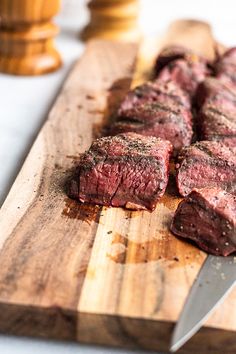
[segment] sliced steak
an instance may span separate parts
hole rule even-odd
[[[154,70],[155,68],[155,74],[158,76],[162,69],[170,63],[176,60],[181,59],[187,60],[191,60],[192,57],[197,55],[199,59],[207,64],[207,60],[203,58],[196,54],[190,49],[186,47],[178,45],[172,45],[165,47],[158,55],[158,56],[156,60]]]
[[[236,251],[236,197],[219,188],[203,188],[205,189],[193,190],[187,198],[180,203],[175,213],[171,226],[171,230],[175,235],[192,240],[203,250],[214,255],[226,256]]]
[[[153,210],[159,199],[164,193],[168,182],[169,158],[172,148],[170,142],[153,137],[146,137],[131,133],[118,135],[113,137],[105,137],[95,140],[88,151],[84,153],[81,159],[75,176],[71,182],[69,194],[70,196],[83,202],[93,203],[108,206],[124,207],[130,209],[146,209]]]
[[[199,108],[207,101],[218,102],[223,105],[225,105],[236,108],[236,89],[232,84],[221,81],[219,79],[212,77],[208,77],[205,81],[200,84],[199,84],[196,95],[196,99],[197,105]]]
[[[195,188],[214,187],[218,186],[233,194],[236,194],[236,148],[229,148],[220,142],[214,141],[201,141],[183,149],[178,157],[178,162],[176,166],[177,170],[177,174],[176,179],[179,192],[182,196],[186,196]]]
[[[190,50],[182,47],[177,46],[173,46],[164,49],[159,55],[156,61],[155,68],[155,74],[158,79],[165,81],[171,81],[175,83],[191,97],[194,97],[198,84],[204,80],[211,72],[208,66],[207,60],[201,57],[194,53]]]
[[[116,121],[111,127],[111,134],[116,134],[130,132],[135,132],[142,135],[159,137],[170,141],[176,151],[182,147],[191,143],[193,133],[192,126],[192,115],[190,109],[187,107],[189,103],[185,94],[177,87],[171,83],[158,83],[154,84],[145,84],[130,92],[128,94],[120,107]]]
[[[228,82],[234,85],[236,85],[236,48],[234,47],[235,48],[231,48],[224,53],[217,61],[215,65],[215,74],[217,78],[226,82]]]
[[[236,88],[231,85],[214,78],[209,78],[199,85],[197,93],[197,105],[200,107],[197,119],[198,129],[201,139],[206,140],[218,140],[224,142],[227,146],[236,147]]]
[[[156,101],[164,103],[167,102],[175,102],[186,107],[190,109],[191,107],[191,103],[189,98],[187,94],[182,90],[174,83],[170,82],[164,82],[160,80],[157,80],[154,82],[149,81],[129,91],[125,97],[119,108],[118,112],[118,116],[122,116],[136,105],[142,105],[148,102],[156,102]]]
[[[200,126],[199,130],[201,139],[208,140],[213,140],[220,141],[226,145],[230,147],[236,147],[236,122],[235,115],[231,115],[232,112],[221,106],[219,107],[214,105],[209,102],[209,103],[204,104],[200,112],[198,117],[198,121]]]

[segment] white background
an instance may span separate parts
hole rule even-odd
[[[55,73],[40,77],[32,78],[17,77],[5,75],[0,75],[0,206],[3,201],[23,162],[39,130],[42,125],[53,102],[72,64],[83,53],[83,45],[78,38],[79,29],[87,22],[88,16],[84,0],[63,0],[62,9],[55,21],[61,26],[61,32],[56,41],[57,46],[63,56],[64,67]],[[210,21],[217,39],[229,46],[236,44],[236,0],[230,0],[221,1],[212,0],[141,0],[141,9],[140,24],[144,32],[148,34],[161,34],[171,21],[178,18],[195,18]],[[62,354],[76,354],[134,353],[126,350],[122,351],[84,346],[76,344],[18,338],[7,336],[0,336],[0,354]]]

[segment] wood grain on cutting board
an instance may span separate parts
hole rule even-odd
[[[137,45],[95,40],[89,44],[81,60],[76,64],[64,86],[45,124],[37,138],[1,210],[0,221],[0,332],[76,340],[84,342],[162,350],[168,349],[171,331],[194,279],[206,255],[195,247],[174,237],[168,230],[169,223],[180,198],[176,197],[174,183],[170,183],[166,193],[153,213],[144,211],[132,212],[117,208],[105,208],[89,205],[80,205],[66,196],[65,185],[76,164],[79,154],[89,147],[93,138],[97,136],[130,86],[145,80],[149,75],[154,56],[160,48],[169,43],[182,43],[211,58],[214,54],[214,41],[208,25],[194,21],[181,21],[172,25],[166,35],[156,42],[147,40],[139,50]],[[180,352],[185,353],[196,353],[200,347],[202,353],[230,353],[236,350],[235,334],[236,328],[236,291],[228,299],[201,330]]]

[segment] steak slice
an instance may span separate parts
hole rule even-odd
[[[222,105],[227,106],[234,108],[236,108],[236,89],[232,84],[221,81],[218,79],[213,77],[209,77],[205,79],[205,81],[199,84],[198,89],[196,95],[196,103],[199,108],[206,102],[210,100],[212,102],[218,102]]]
[[[206,140],[213,140],[220,141],[229,147],[236,148],[236,118],[234,114],[230,111],[220,105],[215,105],[210,102],[205,104],[204,104],[200,112],[198,117],[198,121],[200,126],[199,130],[201,139]]]
[[[176,46],[172,46],[167,48],[166,48],[161,52],[157,58],[155,65],[155,74],[157,78],[163,81],[171,81],[175,83],[191,97],[194,97],[198,84],[204,80],[211,72],[208,66],[207,60],[201,57],[194,53],[190,50],[182,47]]]
[[[217,78],[226,82],[228,82],[234,85],[236,85],[236,47],[232,48],[228,50],[216,61],[215,66],[215,74]]]
[[[146,137],[131,133],[118,135],[113,137],[105,137],[95,140],[88,151],[83,154],[77,169],[76,175],[71,182],[69,193],[70,196],[83,202],[93,203],[108,206],[123,207],[136,210],[145,209],[153,210],[159,199],[164,193],[168,182],[169,158],[172,148],[170,142],[153,137]]]
[[[186,196],[195,188],[214,187],[218,186],[233,194],[236,194],[236,148],[229,148],[220,142],[214,141],[201,141],[183,149],[178,157],[178,162],[176,166],[177,172],[176,180],[179,192],[182,196]]]
[[[205,189],[193,190],[187,198],[180,203],[175,213],[171,226],[171,230],[175,235],[192,240],[203,250],[214,255],[226,256],[236,251],[236,197],[219,188],[203,188]]]
[[[126,114],[126,111],[128,111],[137,105],[141,105],[147,102],[156,102],[156,101],[164,103],[165,102],[175,102],[186,107],[190,109],[191,107],[191,103],[189,99],[188,95],[172,82],[164,82],[160,80],[157,80],[154,82],[149,81],[143,84],[138,86],[132,90],[127,93],[119,108],[118,112],[118,116],[122,116]]]
[[[155,63],[155,74],[158,76],[162,69],[170,63],[174,61],[179,59],[183,59],[187,61],[195,60],[195,55],[200,60],[206,64],[208,64],[206,59],[196,54],[190,49],[186,47],[178,45],[171,45],[166,47],[159,53]]]
[[[152,84],[145,84],[128,93],[128,94],[122,103],[118,111],[118,115],[116,120],[111,127],[111,135],[122,133],[133,132],[146,136],[150,136],[159,137],[163,139],[169,140],[172,144],[175,150],[179,150],[182,147],[191,143],[193,133],[192,126],[192,115],[190,110],[187,106],[189,101],[184,93],[175,85],[171,83],[158,83]]]
[[[198,107],[201,107],[198,114],[197,123],[201,139],[206,140],[218,140],[224,142],[227,146],[236,147],[236,89],[231,85],[213,78],[209,78],[199,85],[197,95],[197,103]]]

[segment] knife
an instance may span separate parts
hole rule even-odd
[[[201,327],[216,308],[222,303],[225,298],[233,288],[236,283],[236,257],[221,257],[209,255],[201,268],[197,277],[193,284],[173,333],[170,350],[171,352],[175,352],[187,342]]]

